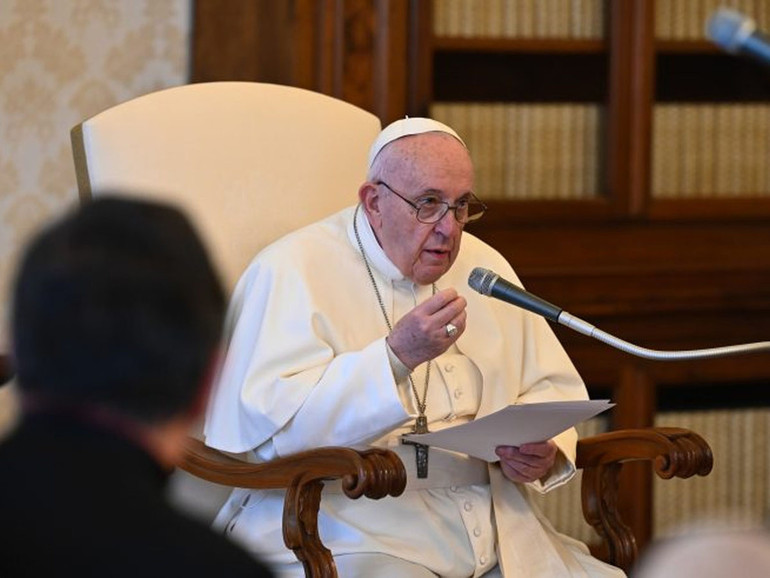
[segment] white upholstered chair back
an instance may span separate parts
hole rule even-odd
[[[86,200],[105,191],[172,201],[187,211],[208,245],[229,292],[258,249],[286,233],[357,202],[357,189],[365,178],[368,148],[381,128],[377,116],[338,99],[304,89],[271,84],[246,82],[216,82],[186,85],[154,92],[115,106],[82,122],[71,131],[80,198]]]
[[[105,192],[169,201],[184,209],[193,221],[209,249],[229,293],[252,258],[265,245],[283,235],[356,202],[358,186],[365,180],[368,150],[380,130],[379,118],[364,110],[326,95],[294,87],[249,82],[215,82],[180,86],[142,96],[113,107],[82,122],[72,129],[72,143],[80,198],[84,202]],[[209,523],[231,488],[216,486],[178,470],[172,478],[170,498],[183,509]]]

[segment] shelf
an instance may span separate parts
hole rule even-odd
[[[702,50],[688,53],[681,51],[657,52],[655,102],[721,102],[725,101],[748,102],[762,102],[770,100],[770,69],[750,59],[719,52]],[[701,46],[695,42],[694,46]]]
[[[607,52],[608,44],[602,39],[591,40],[579,39],[525,38],[433,37],[433,52],[521,53],[540,54],[544,53],[557,54],[573,54],[577,53],[590,54]]]
[[[660,54],[675,53],[698,54],[719,54],[723,52],[711,42],[703,40],[655,40],[655,51]]]
[[[649,218],[653,220],[704,221],[709,221],[729,219],[743,221],[765,221],[770,218],[770,198],[764,196],[760,197],[726,198],[668,199],[652,199],[648,208]]]
[[[541,221],[554,222],[579,223],[605,221],[613,216],[614,210],[610,201],[605,198],[579,200],[520,200],[516,201],[500,200],[485,200],[488,210],[483,219],[476,224],[468,227],[469,232],[479,229],[490,230],[498,228],[509,228],[516,223],[528,223]]]
[[[608,55],[604,52],[586,52],[574,54],[499,52],[436,52],[433,59],[433,101],[465,101],[486,102],[495,101],[518,102],[604,102],[608,87]]]

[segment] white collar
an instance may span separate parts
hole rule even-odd
[[[375,235],[368,218],[362,206],[359,204],[354,212],[354,217],[362,247],[365,253],[365,257],[369,262],[373,270],[377,270],[385,279],[392,283],[401,283],[406,282],[412,285],[412,281],[404,276],[398,268],[388,257],[380,245]],[[358,249],[358,243],[355,236],[355,231],[352,220],[349,229],[349,235],[354,246]]]

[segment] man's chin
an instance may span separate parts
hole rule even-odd
[[[418,271],[416,271],[413,281],[419,285],[429,285],[436,282],[448,271],[450,267],[446,265],[434,266],[423,267]]]

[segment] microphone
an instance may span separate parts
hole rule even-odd
[[[766,64],[770,65],[770,38],[757,30],[755,21],[742,13],[729,9],[723,8],[716,11],[707,22],[706,29],[706,36],[715,44],[730,53],[747,55]]]
[[[705,359],[770,350],[770,341],[712,348],[678,351],[666,351],[644,348],[618,338],[599,329],[583,320],[505,280],[490,270],[477,267],[472,270],[468,280],[468,285],[481,294],[499,299],[541,316],[551,321],[593,338],[627,353],[647,359],[664,361]]]
[[[489,270],[477,267],[471,272],[468,282],[469,286],[483,295],[491,296],[544,317],[553,322],[557,322],[562,309],[526,291],[522,288],[501,278],[496,274]]]

